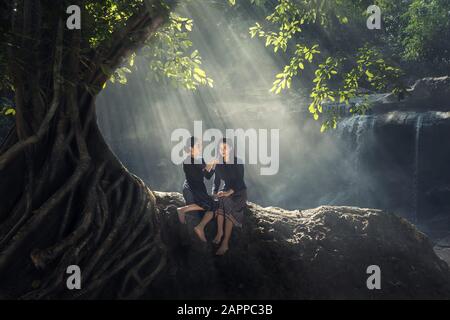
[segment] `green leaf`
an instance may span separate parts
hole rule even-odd
[[[198,75],[203,78],[206,77],[206,72],[203,70],[197,67],[195,68],[194,69],[194,73]]]
[[[12,108],[8,108],[5,112],[5,115],[13,115],[13,117],[16,113],[16,110]]]
[[[340,17],[340,22],[343,24],[348,24],[349,20],[347,17]]]
[[[194,73],[193,76],[195,80],[201,83],[202,82],[202,78],[196,73]]]
[[[275,92],[275,94],[279,94],[281,92],[282,88],[280,85]]]

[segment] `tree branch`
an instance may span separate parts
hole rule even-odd
[[[63,47],[63,26],[61,21],[59,22],[55,58],[53,70],[54,92],[53,98],[48,112],[41,124],[37,132],[29,137],[17,143],[10,148],[3,154],[0,157],[0,171],[4,169],[6,165],[27,147],[40,141],[47,131],[60,103],[61,93],[61,85],[62,79],[61,74]]]
[[[131,17],[128,20],[125,28],[117,30],[107,41],[95,49],[92,72],[87,78],[89,86],[96,88],[100,88],[108,80],[111,75],[104,72],[106,70],[111,72],[121,65],[124,60],[143,45],[146,40],[167,20],[171,7],[162,5],[160,0],[144,0],[145,4]]]

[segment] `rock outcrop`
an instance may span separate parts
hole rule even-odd
[[[446,76],[436,78],[430,77],[417,80],[412,87],[407,90],[405,97],[401,100],[396,94],[391,94],[379,95],[377,99],[373,103],[371,113],[382,113],[394,110],[399,111],[411,111],[420,112],[435,111],[446,112],[450,111],[450,76]]]
[[[163,193],[155,192],[162,225],[162,236],[170,252],[168,270],[159,279],[147,296],[152,298],[209,299],[217,298],[236,299],[331,299],[352,298],[359,299],[450,298],[450,273],[448,265],[435,254],[427,237],[404,219],[379,210],[350,207],[339,207],[325,206],[305,211],[288,211],[274,207],[266,208],[250,203],[246,211],[244,226],[234,232],[230,250],[224,257],[215,257],[215,248],[211,243],[205,244],[198,241],[192,231],[199,218],[189,214],[187,227],[178,223],[175,207],[184,204],[181,195],[177,193]],[[381,270],[381,290],[368,290],[366,283],[369,276],[366,272],[369,265],[378,265]],[[207,237],[211,240],[215,232],[215,222],[207,226]]]

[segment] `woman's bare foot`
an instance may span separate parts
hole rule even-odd
[[[186,218],[185,213],[180,209],[182,208],[177,208],[178,218],[180,223],[182,224],[186,224]]]
[[[198,237],[202,242],[207,242],[207,240],[205,236],[204,229],[198,226],[197,225],[194,229],[194,231]]]
[[[221,241],[223,236],[223,233],[217,233],[213,241],[214,244],[220,244]]]
[[[219,248],[216,253],[216,255],[221,256],[222,256],[227,252],[229,248],[228,249],[228,245],[224,245],[222,244]]]

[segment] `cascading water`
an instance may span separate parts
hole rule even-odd
[[[354,176],[352,185],[353,191],[358,201],[361,197],[361,189],[363,184],[361,180],[361,158],[362,150],[364,146],[364,138],[367,131],[366,129],[368,121],[368,116],[357,116],[356,127],[354,131],[356,136],[355,140],[356,146],[355,144],[354,163],[353,162],[354,170]]]
[[[348,164],[344,172],[347,198],[344,203],[359,206],[365,206],[387,209],[408,218],[412,223],[425,223],[434,215],[442,214],[450,209],[449,185],[450,177],[446,165],[450,156],[450,152],[443,137],[450,135],[450,112],[426,111],[422,112],[410,111],[389,111],[391,112],[343,118],[339,124],[336,136],[336,143],[344,147],[345,160]]]
[[[420,211],[419,213],[420,207],[420,151],[421,133],[422,131],[424,115],[420,113],[417,117],[415,128],[415,146],[414,151],[415,153],[413,181],[413,202],[414,222],[418,222]]]
[[[356,123],[356,129],[355,131],[356,135],[355,162],[355,170],[356,174],[358,174],[359,166],[360,166],[361,154],[365,141],[364,137],[367,135],[370,124],[371,124],[369,116],[357,116],[358,119]]]

